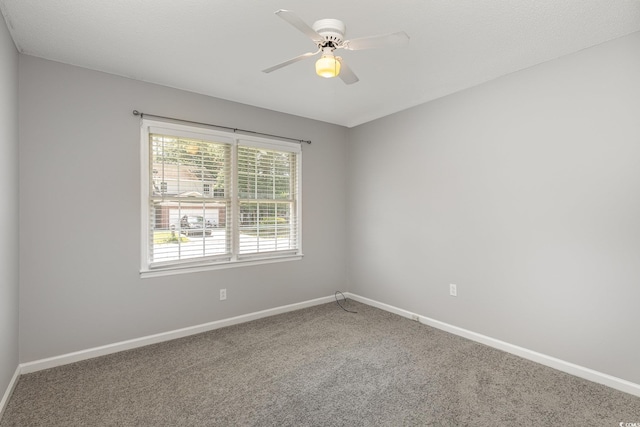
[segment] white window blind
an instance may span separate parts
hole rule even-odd
[[[300,177],[301,153],[299,144],[286,143],[258,138],[238,138],[232,133],[216,131],[177,124],[143,120],[142,143],[143,216],[142,223],[142,273],[209,268],[291,258],[299,259],[301,255],[300,214]]]
[[[240,238],[239,255],[254,254],[278,251],[293,251],[297,249],[298,236],[296,195],[298,183],[297,176],[297,153],[239,145],[238,150],[237,170],[240,218]]]
[[[231,251],[230,238],[227,227],[231,204],[229,186],[231,179],[230,161],[231,153],[231,144],[219,143],[213,141],[161,134],[151,133],[149,139],[151,150],[150,164],[151,168],[149,218],[150,230],[149,237],[151,261],[157,263],[207,257],[229,257]]]

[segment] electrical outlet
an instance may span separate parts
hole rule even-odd
[[[457,285],[455,284],[450,284],[450,296],[457,296]]]
[[[220,300],[226,300],[227,298],[227,293],[226,289],[220,289]]]

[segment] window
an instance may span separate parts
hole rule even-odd
[[[301,258],[300,207],[300,182],[301,148],[299,144],[261,138],[240,136],[233,133],[144,119],[142,123],[142,260],[141,272],[143,277],[162,274],[295,259]]]

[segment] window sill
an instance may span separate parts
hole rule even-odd
[[[148,278],[165,276],[215,270],[267,264],[300,260],[303,258],[303,254],[297,254],[295,255],[288,255],[279,257],[257,258],[229,262],[225,262],[190,265],[187,266],[183,265],[168,266],[152,269],[144,269],[140,271],[140,278]]]

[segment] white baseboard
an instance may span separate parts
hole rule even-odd
[[[262,318],[334,301],[334,296],[329,296],[274,308],[198,325],[161,333],[74,352],[66,354],[20,364],[19,368],[21,374],[25,374],[68,364],[84,360],[144,346],[213,330]]]
[[[471,331],[461,328],[399,308],[364,297],[346,292],[346,296],[354,300],[419,322],[424,324],[495,348],[541,364],[572,375],[594,382],[640,397],[640,385],[631,382],[559,359],[496,339]]]
[[[15,371],[13,376],[10,381],[8,386],[0,402],[0,420],[1,420],[6,406],[11,396],[16,385],[21,372],[20,366],[18,366]]]
[[[120,342],[48,358],[20,364],[0,404],[0,415],[20,375],[105,355],[200,333],[283,313],[334,301],[335,296],[330,296],[274,308],[199,325]],[[424,324],[495,348],[596,383],[602,384],[615,389],[640,397],[640,385],[559,359],[461,328],[402,309],[345,291],[345,296],[359,302],[417,321]]]

